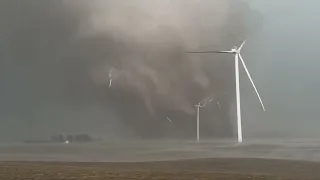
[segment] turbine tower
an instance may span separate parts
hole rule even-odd
[[[230,54],[234,55],[235,65],[235,71],[236,91],[236,103],[237,109],[236,107],[237,117],[237,126],[238,142],[242,142],[243,141],[242,132],[241,111],[240,92],[239,72],[239,57],[240,59],[242,64],[251,83],[257,95],[263,110],[264,112],[265,110],[265,108],[259,93],[255,85],[244,61],[241,55],[241,51],[246,42],[247,42],[248,38],[244,40],[239,47],[239,48],[235,46],[230,50],[228,51],[202,51],[188,52],[191,53],[223,53]]]
[[[201,141],[200,140],[200,127],[199,129],[200,121],[200,108],[205,107],[206,107],[207,103],[207,101],[210,102],[213,100],[211,99],[207,100],[204,100],[195,105],[197,108],[197,142]]]

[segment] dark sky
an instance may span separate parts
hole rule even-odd
[[[195,135],[195,103],[209,95],[219,97],[222,105],[222,112],[218,113],[214,103],[209,110],[202,110],[202,131],[206,134],[230,134],[233,130],[229,107],[232,102],[224,93],[232,83],[232,74],[222,74],[232,67],[232,63],[227,56],[191,56],[184,52],[189,50],[221,48],[230,48],[234,41],[240,42],[244,31],[246,12],[250,8],[244,3],[231,4],[227,1],[170,1],[166,0],[152,1],[141,0],[107,1],[90,1],[80,0],[68,1],[34,0],[28,1],[2,1],[0,18],[1,56],[1,132],[3,139],[20,139],[45,137],[59,133],[86,133],[113,138],[118,137],[152,137],[161,136],[190,137]],[[108,70],[113,67],[113,87],[108,90]],[[170,116],[174,123],[167,122],[166,116]]]

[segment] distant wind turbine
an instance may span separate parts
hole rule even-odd
[[[200,121],[200,108],[205,107],[206,107],[207,103],[207,101],[210,102],[213,100],[211,99],[207,100],[204,100],[195,105],[197,108],[197,142],[199,142],[200,138],[200,127],[199,129]]]
[[[241,114],[241,112],[240,105],[241,107],[240,100],[240,92],[239,73],[239,57],[240,59],[242,64],[251,83],[257,95],[263,110],[264,112],[265,110],[265,108],[260,96],[260,95],[253,81],[251,76],[243,59],[241,55],[241,51],[246,42],[247,42],[248,38],[247,37],[241,44],[239,48],[235,46],[229,51],[206,51],[188,52],[191,53],[220,53],[233,54],[235,58],[235,70],[236,90],[236,95],[237,115],[237,126],[238,138],[238,142],[242,142],[243,141],[242,134]]]

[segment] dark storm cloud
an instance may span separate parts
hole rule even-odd
[[[190,56],[184,52],[193,49],[228,48],[241,41],[245,31],[244,22],[249,9],[247,5],[237,1],[237,6],[226,1],[128,1],[39,1],[35,0],[25,1],[8,1],[2,1],[0,21],[1,53],[2,90],[1,92],[2,120],[9,122],[7,126],[28,131],[25,125],[38,129],[34,134],[45,134],[59,132],[82,131],[97,131],[102,132],[117,129],[117,134],[121,134],[162,135],[174,130],[178,135],[193,134],[194,118],[194,104],[209,95],[221,99],[224,105],[223,111],[214,115],[214,121],[208,121],[210,127],[214,126],[219,133],[230,134],[231,128],[228,115],[230,103],[229,98],[220,96],[233,85],[232,74],[223,76],[223,72],[232,69],[232,61],[223,61],[228,57],[214,56],[215,62],[209,61],[213,56]],[[175,122],[175,127],[168,127],[165,118],[170,115]],[[108,71],[112,69],[113,85],[108,89]],[[19,125],[14,125],[11,119],[19,119]],[[203,117],[212,117],[212,114],[204,113]],[[206,131],[211,133],[212,129]]]

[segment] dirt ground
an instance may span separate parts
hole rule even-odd
[[[199,159],[195,160],[168,161],[160,162],[126,163],[74,163],[68,162],[64,163],[60,162],[0,162],[0,179],[3,180],[87,180],[107,180],[111,179],[116,180],[204,180],[248,180],[257,179],[255,180],[308,179],[313,180],[320,179],[320,163],[311,162],[280,160],[248,159]]]

